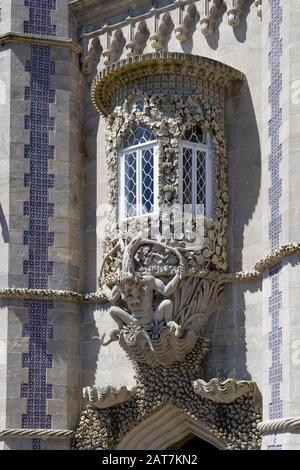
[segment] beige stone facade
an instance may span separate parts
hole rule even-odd
[[[300,302],[299,252],[300,246],[298,134],[299,104],[299,44],[300,10],[297,0],[130,0],[6,0],[1,8],[0,35],[0,112],[1,158],[0,217],[2,232],[0,247],[0,448],[7,449],[102,449],[166,449],[192,434],[221,449],[300,449],[300,327],[298,317]],[[184,147],[205,159],[203,247],[190,245],[186,234],[179,241],[174,234],[150,236],[160,209],[183,203]],[[157,209],[121,222],[121,207],[128,202],[121,170],[121,154],[141,159],[153,151],[153,201],[157,197]],[[129,153],[123,142],[140,127],[150,132],[155,142],[134,144]],[[201,129],[204,141],[185,145],[189,129]],[[200,202],[198,177],[193,175],[195,200]],[[135,228],[124,236],[124,222]],[[163,216],[159,230],[167,224]],[[141,302],[140,310],[131,300]]]

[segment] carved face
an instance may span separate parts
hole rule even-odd
[[[128,306],[132,305],[133,306],[137,306],[140,304],[142,295],[142,290],[141,286],[137,283],[128,283],[123,287],[122,292],[128,304]]]

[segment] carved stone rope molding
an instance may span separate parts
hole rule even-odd
[[[62,439],[73,438],[75,434],[75,430],[68,430],[46,429],[8,429],[0,431],[0,440],[11,439],[33,439],[31,438],[40,439]]]
[[[96,304],[103,303],[107,302],[107,298],[105,294],[101,293],[97,293],[83,294],[77,292],[64,290],[31,289],[13,288],[0,289],[0,298],[27,299],[43,299],[47,298],[56,300],[67,301],[75,303],[81,303]]]
[[[217,272],[211,272],[205,271],[197,273],[201,278],[213,278],[216,280],[221,280],[228,283],[252,281],[256,281],[262,278],[264,271],[271,268],[290,256],[296,255],[300,254],[300,243],[292,243],[294,244],[285,245],[256,263],[252,271],[245,272],[243,271],[231,274],[221,274]],[[86,294],[82,294],[74,291],[58,290],[30,289],[12,288],[0,289],[0,299],[22,299],[26,298],[31,299],[44,299],[46,298],[72,302],[80,304],[97,304],[106,303],[108,300],[105,294],[100,292]]]
[[[263,434],[267,434],[282,433],[298,431],[300,432],[300,417],[295,417],[297,418],[286,418],[275,420],[263,422],[259,423],[257,429]]]

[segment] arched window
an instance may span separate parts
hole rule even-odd
[[[206,217],[213,218],[214,207],[213,174],[213,154],[210,142],[210,138],[208,134],[204,134],[199,126],[196,125],[186,131],[183,139],[180,144],[180,199],[183,206],[189,206],[193,216],[202,214],[201,208],[204,207],[204,213]]]
[[[157,211],[158,207],[157,201],[158,199],[158,173],[158,147],[156,138],[152,131],[143,124],[140,124],[127,132],[123,140],[122,148],[119,154],[119,216],[121,219],[153,213]]]

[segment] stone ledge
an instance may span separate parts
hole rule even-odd
[[[69,49],[77,54],[81,54],[82,48],[77,44],[72,41],[72,39],[59,38],[42,36],[35,35],[31,35],[20,33],[16,33],[10,32],[0,36],[0,45],[4,45],[8,43],[23,44],[31,44],[29,45],[35,44],[52,47],[62,48]]]
[[[248,272],[224,273],[220,273],[216,271],[200,271],[188,273],[185,275],[197,276],[202,279],[207,279],[219,281],[226,283],[244,282],[261,280],[265,271],[275,266],[290,256],[296,255],[300,255],[300,243],[294,243],[289,245],[285,245],[256,263],[253,270]],[[81,304],[102,304],[108,302],[107,296],[102,292],[91,293],[87,294],[64,290],[53,290],[12,288],[0,289],[0,299],[53,299]],[[167,275],[167,273],[159,273],[162,275]]]

